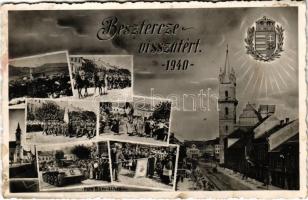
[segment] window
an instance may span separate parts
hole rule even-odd
[[[229,113],[229,111],[228,107],[225,107],[225,115],[228,115]]]
[[[228,99],[228,91],[225,91],[225,98]]]
[[[227,134],[228,131],[228,126],[226,124],[225,128]]]

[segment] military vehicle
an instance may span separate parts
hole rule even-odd
[[[59,187],[70,184],[80,183],[81,181],[85,179],[85,178],[80,168],[56,168],[43,172],[42,175],[43,181],[52,185]]]

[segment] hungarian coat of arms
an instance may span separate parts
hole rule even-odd
[[[246,50],[247,54],[251,55],[255,59],[261,61],[268,62],[280,57],[283,50],[283,42],[284,38],[283,34],[284,30],[281,25],[275,25],[276,22],[264,16],[264,17],[256,21],[254,26],[248,28],[247,32],[247,36],[245,39],[246,46]]]

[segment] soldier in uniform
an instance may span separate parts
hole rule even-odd
[[[77,131],[77,137],[82,137],[84,134],[85,128],[85,124],[79,122],[80,125],[79,126],[80,128],[78,133]]]
[[[116,147],[112,148],[111,153],[112,165],[115,181],[120,181],[119,179],[119,175],[122,168],[122,163],[125,159],[122,153],[122,149],[121,151],[122,146],[119,144],[115,143],[114,146]]]
[[[43,130],[42,134],[46,134],[47,135],[48,128],[47,121],[44,121],[43,128]]]
[[[89,119],[88,121],[87,119],[86,124],[87,136],[90,140],[91,137],[92,131],[92,125]]]

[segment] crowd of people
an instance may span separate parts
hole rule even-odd
[[[139,147],[133,146],[124,146],[123,148],[121,143],[115,143],[111,149],[111,156],[113,175],[115,181],[120,181],[119,178],[122,166],[123,167],[133,172],[136,170],[138,159],[147,158],[147,173],[146,177],[157,180],[167,185],[172,184],[174,179],[174,175],[176,158],[176,153],[175,148],[173,152],[173,150],[167,149],[163,147],[155,147],[143,146]]]
[[[118,113],[110,111],[106,111],[105,107],[100,107],[100,134],[111,132],[116,135],[120,135],[125,134],[129,136],[133,136],[153,138],[157,140],[163,141],[167,141],[168,138],[169,124],[165,119],[156,119],[151,116],[147,117],[143,117],[139,115],[134,115],[134,112],[129,111],[124,107],[124,113]]]
[[[77,167],[81,169],[85,179],[90,179],[101,180],[110,182],[111,181],[110,174],[110,169],[109,160],[107,156],[102,156],[94,159],[86,160],[78,160],[76,164],[77,164]]]
[[[74,137],[73,136],[77,137],[81,137],[86,136],[90,139],[96,136],[96,122],[95,120],[87,119],[85,120],[79,119],[78,118],[74,120],[70,120],[69,125],[70,130],[69,128],[70,137]]]
[[[24,97],[47,98],[58,98],[64,96],[72,96],[72,90],[71,85],[70,78],[69,74],[62,74],[58,73],[51,76],[46,76],[43,74],[42,76],[35,78],[27,77],[23,77],[19,79],[15,80],[9,80],[9,100],[16,98]]]
[[[27,132],[31,132],[42,131],[43,136],[44,135],[62,136],[71,137],[76,137],[76,138],[85,136],[90,139],[96,136],[96,121],[95,121],[88,119],[84,121],[80,120],[70,120],[68,124],[62,120],[47,120],[43,122],[35,123],[30,123],[32,122],[27,123]]]

